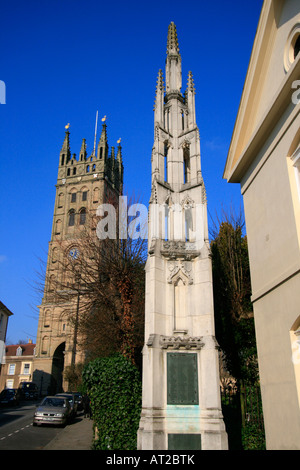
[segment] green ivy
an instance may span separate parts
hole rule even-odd
[[[133,364],[121,355],[119,354],[110,357],[100,358],[96,359],[85,366],[82,375],[84,384],[91,401],[91,409],[95,427],[97,431],[95,434],[94,449],[101,450],[135,450],[137,445],[137,432],[139,424],[141,409],[142,386],[139,372]]]
[[[244,427],[242,429],[242,441],[243,449],[246,450],[266,450],[265,443],[265,439],[264,430],[255,423],[246,423]]]

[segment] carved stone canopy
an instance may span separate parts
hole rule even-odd
[[[215,337],[216,336],[189,336],[183,332],[183,336],[175,335],[169,336],[154,334],[150,334],[147,342],[145,343],[149,347],[154,347],[163,349],[178,350],[182,349],[185,350],[199,350],[203,348],[203,347],[212,349],[216,349],[220,351],[220,347]]]
[[[186,336],[188,337],[172,336],[161,336],[160,339],[161,348],[164,349],[170,349],[174,350],[183,349],[188,350],[193,349],[200,350],[204,345],[201,340],[202,340],[202,337],[192,337]]]
[[[176,241],[170,240],[172,241],[163,241],[161,249],[161,254],[167,258],[172,259],[176,259],[181,258],[186,260],[190,260],[200,255],[200,252],[196,248],[196,244],[192,242]]]
[[[169,265],[170,274],[168,277],[168,283],[171,284],[177,281],[177,278],[184,278],[189,285],[193,284],[193,278],[191,274],[191,266],[187,266],[187,264],[189,265],[190,263],[186,263],[180,262],[174,265],[173,263]]]

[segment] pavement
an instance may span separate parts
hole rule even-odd
[[[74,421],[63,428],[61,430],[52,441],[49,442],[42,450],[91,450],[93,439],[93,420],[88,418],[84,418],[83,413],[78,415]]]

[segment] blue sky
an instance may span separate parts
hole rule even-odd
[[[201,0],[179,1],[155,0],[150,2],[86,0],[1,0],[0,61],[0,79],[6,83],[6,105],[0,105],[0,163],[1,219],[0,242],[0,299],[14,314],[9,321],[7,342],[14,343],[31,338],[35,343],[38,323],[37,305],[40,301],[33,288],[39,269],[39,257],[45,260],[51,233],[59,153],[64,139],[65,125],[70,122],[71,153],[79,154],[82,138],[86,138],[89,152],[93,149],[96,110],[100,117],[107,115],[108,146],[116,146],[118,138],[122,137],[122,149],[125,171],[125,188],[129,194],[133,193],[147,204],[150,196],[151,182],[151,152],[153,144],[153,109],[157,75],[160,67],[164,73],[168,25],[172,21],[176,23],[183,70],[183,93],[186,87],[188,70],[192,71],[196,89],[196,119],[200,131],[202,170],[207,192],[209,212],[213,215],[231,204],[238,210],[242,202],[239,185],[228,184],[222,177],[263,1],[216,0],[212,2]]]

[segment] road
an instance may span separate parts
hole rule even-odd
[[[61,430],[61,428],[56,426],[32,426],[33,416],[36,406],[39,402],[32,402],[31,401],[21,403],[20,406],[12,408],[0,408],[0,450],[42,450]]]

